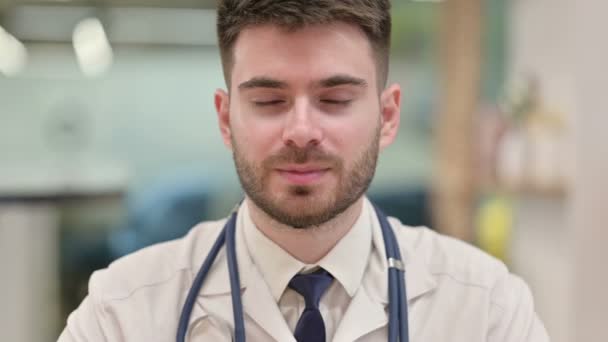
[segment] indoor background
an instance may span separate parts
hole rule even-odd
[[[213,104],[213,91],[224,86],[215,34],[215,0],[0,0],[0,341],[55,341],[68,315],[84,297],[91,272],[134,250],[181,236],[198,221],[225,217],[242,196],[229,151],[222,145]],[[601,14],[608,12],[608,2],[589,0],[393,0],[393,47],[390,79],[403,85],[402,125],[396,143],[383,153],[369,195],[390,214],[413,226],[426,226],[475,244],[504,261],[531,286],[539,314],[554,342],[608,340],[606,328],[607,287],[608,231],[603,226],[608,214],[603,195],[608,189],[608,139],[603,131],[608,125],[605,91],[608,74],[603,65],[608,59],[608,45],[601,36],[608,26]]]

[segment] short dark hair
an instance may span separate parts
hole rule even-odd
[[[233,48],[240,32],[247,27],[257,25],[270,24],[282,27],[289,31],[296,30],[311,25],[326,24],[336,22],[343,22],[358,26],[366,35],[372,47],[376,59],[379,88],[383,88],[387,81],[388,73],[390,42],[391,31],[390,0],[219,0],[217,16],[217,31],[224,76],[227,84],[230,85],[230,80],[233,63]]]

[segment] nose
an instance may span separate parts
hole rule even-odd
[[[283,131],[283,140],[286,145],[302,148],[319,145],[323,139],[323,130],[319,124],[318,119],[313,107],[306,99],[301,99],[301,101],[296,101],[291,109],[287,114],[285,119],[285,123]]]

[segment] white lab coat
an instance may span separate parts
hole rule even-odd
[[[550,341],[534,309],[531,293],[524,282],[508,272],[503,264],[471,246],[423,228],[404,227],[398,220],[390,218],[390,222],[396,234],[405,263],[410,333],[410,342],[543,342]],[[223,220],[199,224],[184,238],[150,247],[118,260],[107,269],[95,272],[90,280],[89,295],[69,317],[67,326],[59,338],[59,342],[86,341],[174,341],[181,309],[193,278],[224,224]],[[361,285],[352,299],[333,337],[334,342],[357,342],[387,341],[388,307],[386,260],[373,255]],[[296,342],[264,280],[247,254],[241,237],[237,234],[237,255],[242,286],[242,300],[248,341]],[[201,291],[189,321],[188,341],[231,341],[233,328],[230,290],[225,254],[222,249]],[[376,227],[373,235],[374,243],[382,249],[378,255],[384,255],[380,233]]]

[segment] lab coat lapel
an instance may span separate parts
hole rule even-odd
[[[412,243],[415,238],[412,229],[423,229],[421,228],[414,228],[402,225],[399,221],[393,218],[389,218],[389,222],[394,232],[398,243],[405,269],[405,281],[408,303],[412,303],[415,299],[432,291],[437,287],[436,281],[432,275],[424,256],[417,251],[415,244]],[[367,283],[373,296],[379,296],[381,301],[388,303],[388,266],[385,255],[384,243],[381,234],[377,233],[379,228],[374,231],[374,246],[378,249],[378,253],[373,256],[371,269],[377,272],[373,278]]]
[[[333,342],[350,342],[355,341],[363,336],[388,325],[388,318],[387,307],[389,302],[388,293],[388,274],[385,261],[375,257],[366,276],[364,282],[357,291],[342,319],[334,337]],[[420,258],[413,257],[406,265],[406,287],[408,306],[408,311],[417,298],[433,291],[437,284]]]
[[[421,258],[413,258],[410,263],[406,263],[405,270],[405,280],[408,301],[408,305],[412,303],[415,299],[432,291],[437,287],[436,281],[432,276],[427,266],[423,264]]]
[[[243,249],[241,241],[237,235],[237,251],[238,265],[241,283],[242,303],[244,313],[269,335],[277,341],[296,342],[267,285],[254,264]],[[216,263],[212,266],[208,279],[199,294],[199,301],[203,301],[207,307],[216,308],[225,308],[231,312],[225,318],[232,321],[232,310],[231,291],[229,281],[229,273],[226,264],[225,252],[223,249],[218,256]],[[194,327],[198,321],[208,315],[201,306],[200,302],[195,307],[189,324]],[[246,321],[245,330],[252,329]]]
[[[384,243],[377,220],[373,232],[373,241],[376,251],[371,254],[368,267],[362,284],[357,291],[339,325],[333,340],[337,342],[352,342],[374,331],[387,326],[389,317],[386,309],[389,303],[388,290],[388,265],[386,261]],[[437,284],[423,258],[416,254],[415,250],[407,236],[407,227],[403,227],[398,221],[392,220],[391,225],[395,231],[406,270],[405,275],[408,306],[408,311],[417,298],[429,293],[435,289]]]
[[[387,279],[386,262],[384,256],[383,240],[378,226],[374,227],[372,235],[374,250],[370,255],[368,262],[368,266],[363,277],[362,282],[353,297],[334,335],[333,341],[338,342],[352,342],[373,331],[381,328],[387,325],[388,321],[388,316],[385,309],[388,302],[387,295]]]
[[[295,342],[295,339],[288,326],[266,283],[255,266],[251,264],[251,268],[248,273],[247,286],[242,296],[242,300],[245,313],[264,330],[277,341],[284,342]]]
[[[385,326],[388,322],[388,317],[385,308],[385,304],[370,297],[363,285],[357,291],[343,317],[335,333],[333,340],[335,342],[351,342],[356,340],[360,337]]]

